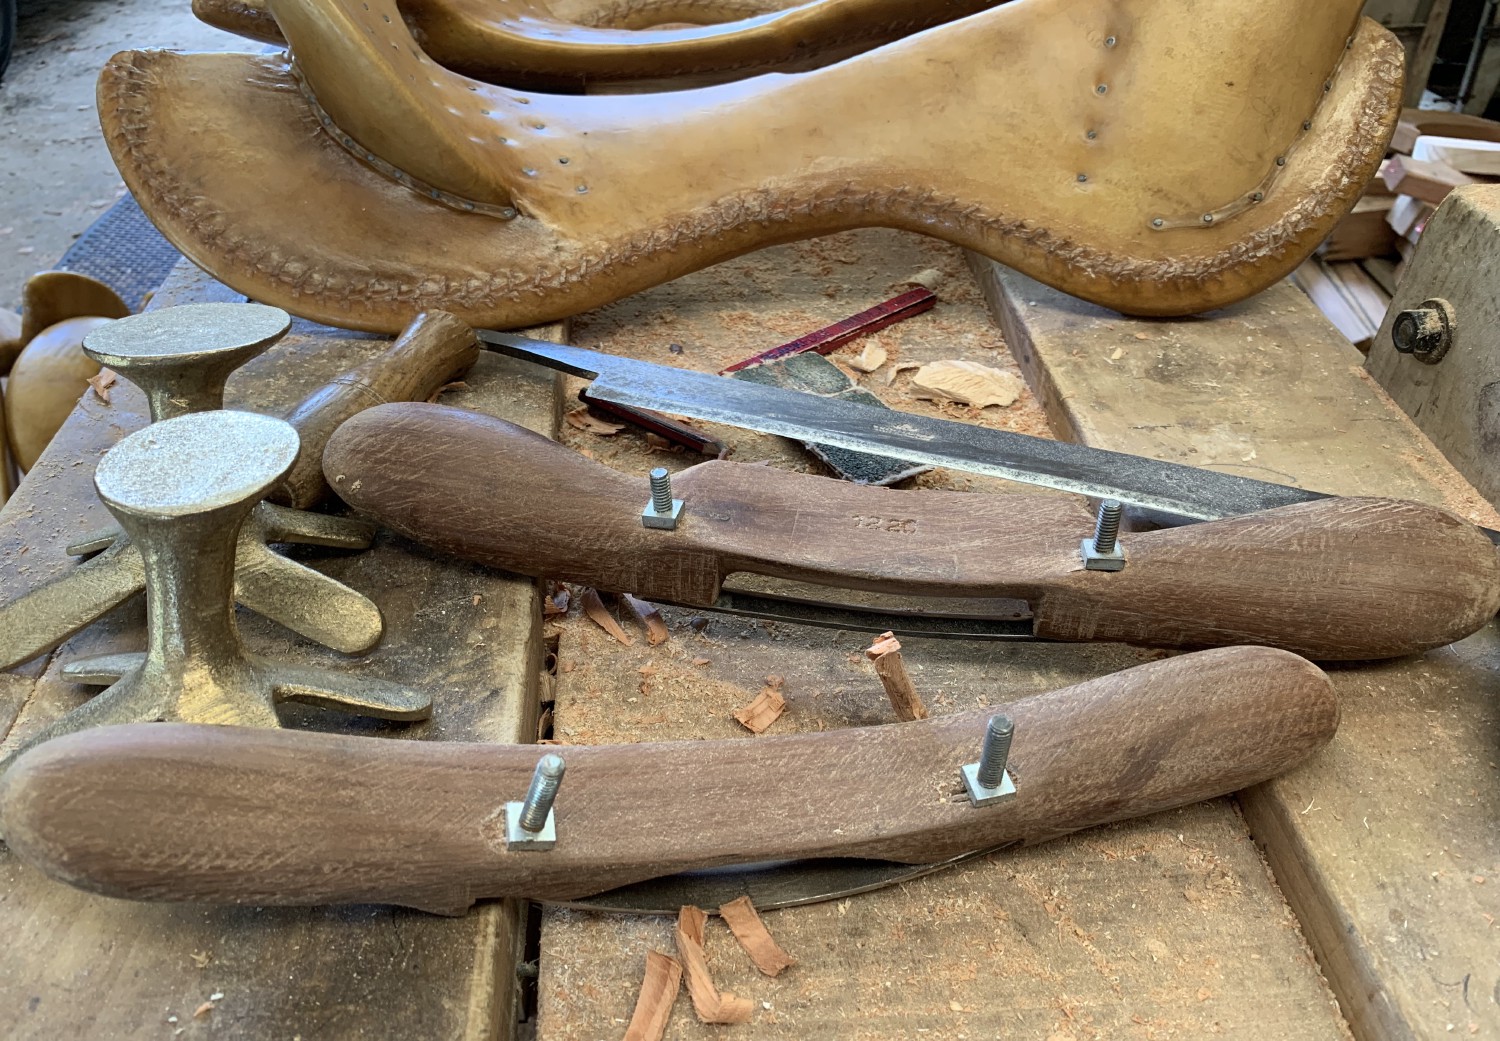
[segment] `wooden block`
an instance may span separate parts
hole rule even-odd
[[[1500,963],[1493,958],[1500,899],[1493,876],[1500,861],[1500,832],[1495,827],[1495,735],[1500,724],[1500,636],[1493,625],[1461,643],[1413,659],[1331,672],[1343,699],[1343,722],[1328,752],[1283,778],[1240,794],[1241,804],[1358,1038],[1442,1039],[1500,1034]],[[1033,386],[1067,418],[1066,434],[1080,442],[1340,493],[1393,495],[1441,504],[1493,527],[1497,515],[1364,373],[1358,356],[1298,292],[1286,284],[1188,324],[1129,319],[1070,298],[976,257],[994,309]]]
[[[755,1001],[753,1023],[739,1028],[703,1026],[680,1004],[671,1035],[688,1041],[744,1035],[757,1041],[911,1038],[1209,1036],[1250,1039],[1335,1038],[1345,1029],[1241,823],[1222,800],[1024,850],[1011,851],[891,889],[820,905],[764,912],[769,929],[799,963],[772,981],[761,975],[718,920],[708,923],[710,967],[718,986]],[[574,616],[557,625],[556,738],[573,743],[750,736],[732,718],[774,672],[789,706],[772,732],[806,732],[890,722],[895,716],[863,653],[869,637],[726,617],[667,608],[673,638],[657,648],[623,647]],[[959,251],[898,233],[872,230],[769,250],[684,278],[577,321],[579,342],[657,359],[663,342],[685,347],[671,361],[705,370],[846,314],[925,267],[941,271],[936,310],[880,333],[896,364],[963,356],[1015,373]],[[673,921],[545,910],[538,1001],[538,1041],[577,1041],[618,1035],[634,1003],[646,950],[670,947]],[[1151,654],[1119,645],[985,644],[903,638],[904,660],[933,717],[1122,668]],[[969,410],[910,398],[906,372],[889,386],[878,372],[863,383],[896,407],[1045,433],[1047,421],[1029,392],[1008,409]],[[806,467],[771,438],[724,429],[738,459]],[[639,454],[618,437],[583,442],[613,465],[637,473],[664,456]],[[1009,491],[1016,487],[942,470],[921,479],[922,486]],[[747,282],[761,290],[750,310],[740,294]]]
[[[1416,198],[1435,205],[1441,202],[1453,188],[1466,184],[1475,183],[1475,179],[1440,161],[1418,159],[1407,156],[1396,156],[1386,160],[1382,167],[1382,181],[1395,193]]]
[[[1500,142],[1472,140],[1463,138],[1422,135],[1413,146],[1412,158],[1419,160],[1440,162],[1465,174],[1500,176]]]
[[[1328,263],[1321,258],[1313,257],[1306,261],[1293,272],[1292,279],[1308,296],[1314,304],[1349,341],[1362,350],[1369,346],[1385,314],[1389,298],[1375,281],[1355,262]]]
[[[1419,137],[1426,135],[1485,141],[1500,142],[1500,122],[1462,113],[1411,108],[1405,108],[1402,112],[1390,146],[1394,152],[1410,155]]]
[[[1393,252],[1395,233],[1387,221],[1387,216],[1396,201],[1394,196],[1364,196],[1336,225],[1318,251],[1319,255],[1328,260],[1358,260],[1368,257],[1385,255]]]
[[[1433,205],[1411,196],[1397,196],[1385,219],[1396,235],[1410,242],[1415,242],[1420,236],[1421,230],[1435,209]]]
[[[1495,291],[1500,279],[1500,184],[1458,188],[1438,210],[1408,268],[1372,349],[1367,365],[1372,376],[1490,502],[1500,504],[1500,459],[1495,451],[1500,442],[1500,304]],[[1418,307],[1432,296],[1446,300],[1455,310],[1451,346],[1439,364],[1433,365],[1396,351],[1391,340],[1391,325],[1402,310]]]
[[[91,1038],[152,1039],[205,1034],[231,1039],[366,1037],[371,1039],[444,1038],[484,1039],[508,1035],[514,1017],[515,967],[524,939],[523,909],[514,902],[494,902],[456,920],[391,908],[238,909],[136,904],[95,897],[51,881],[0,852],[0,927],[7,938],[0,965],[0,1034],[17,1039]],[[421,685],[434,692],[435,719],[419,728],[356,722],[293,705],[285,715],[293,725],[353,726],[373,735],[401,739],[534,740],[542,646],[535,585],[468,565],[435,561],[384,537],[368,553],[299,553],[301,559],[371,595],[384,612],[387,636],[369,657],[353,661],[304,642],[262,618],[240,611],[241,632],[253,652]],[[0,597],[13,597],[69,564],[61,546],[78,532],[111,522],[90,485],[93,465],[111,443],[144,423],[144,397],[122,379],[108,407],[86,395],[0,519]],[[383,348],[389,342],[297,323],[286,340],[230,378],[227,403],[279,415],[315,387]],[[139,603],[121,608],[0,689],[8,706],[21,683],[27,688],[13,734],[19,734],[80,703],[86,691],[59,678],[58,664],[94,651],[135,650],[144,644]],[[556,378],[486,354],[457,398],[552,433],[557,412]],[[154,306],[236,297],[183,264],[155,298]],[[183,820],[182,827],[212,827],[212,822]]]

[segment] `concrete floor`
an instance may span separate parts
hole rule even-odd
[[[122,49],[259,50],[263,47],[196,22],[186,0],[20,0],[18,37],[12,61],[0,86],[0,307],[16,308],[24,280],[36,271],[49,269],[68,247],[124,190],[97,126],[94,104],[96,74],[110,55]]]

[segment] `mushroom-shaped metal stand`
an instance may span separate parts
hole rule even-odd
[[[245,650],[234,620],[234,580],[239,529],[268,490],[293,465],[299,447],[297,433],[284,421],[245,412],[213,411],[186,415],[150,426],[125,438],[102,459],[94,478],[100,497],[138,550],[145,574],[148,644],[145,654],[110,655],[66,666],[64,675],[77,681],[116,681],[90,702],[59,719],[22,744],[13,754],[51,737],[94,726],[132,722],[177,721],[274,727],[280,725],[274,706],[281,700],[296,700],[386,719],[419,720],[430,715],[431,698],[399,685],[322,670],[287,667],[254,658]]]
[[[290,328],[287,312],[262,304],[188,304],[121,319],[85,338],[85,352],[140,386],[147,396],[153,423],[185,414],[222,408],[225,381],[231,372],[275,343]],[[375,529],[366,522],[287,509],[267,503],[259,505],[240,531],[234,594],[242,605],[332,649],[351,654],[367,651],[379,641],[383,623],[377,607],[359,592],[270,550],[271,543],[294,543],[358,550],[369,547]],[[75,555],[105,551],[11,603],[0,606],[0,668],[8,668],[55,647],[144,587],[141,558],[116,528],[93,533],[67,547]]]

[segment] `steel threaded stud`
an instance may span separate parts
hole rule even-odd
[[[1097,518],[1094,545],[1096,551],[1105,554],[1111,553],[1116,547],[1122,510],[1121,503],[1116,500],[1108,499],[1101,502]]]
[[[542,757],[535,770],[524,802],[520,818],[520,826],[528,832],[535,834],[542,830],[550,813],[565,772],[565,763],[560,755],[549,754]]]
[[[1003,714],[997,714],[989,720],[977,773],[979,784],[986,788],[998,788],[1004,776],[1014,732],[1014,725],[1010,718]]]
[[[659,514],[669,514],[672,509],[672,498],[671,479],[669,471],[663,467],[657,467],[650,471],[649,476],[653,507]]]

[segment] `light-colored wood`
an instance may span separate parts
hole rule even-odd
[[[1307,294],[1314,304],[1348,340],[1361,350],[1367,349],[1379,327],[1389,302],[1387,295],[1359,264],[1351,261],[1331,263],[1314,256],[1293,272],[1292,281]]]
[[[1497,787],[1493,738],[1500,723],[1500,682],[1494,669],[1500,645],[1492,625],[1466,642],[1387,665],[1344,668],[1333,674],[1345,715],[1329,753],[1281,779],[1240,794],[1242,806],[1358,1037],[1434,1039],[1500,1033],[1500,966],[1493,957],[1500,896],[1491,877],[1500,858],[1500,834],[1493,825]],[[1447,505],[1493,527],[1494,512],[1364,372],[1359,355],[1288,285],[1188,326],[1135,321],[1065,297],[977,258],[999,319],[1031,382],[1055,408],[1061,434],[1082,442],[1353,494],[1387,493]]]
[[[1500,284],[1500,184],[1456,189],[1431,220],[1372,347],[1368,363],[1369,372],[1469,481],[1491,502],[1500,504],[1500,306],[1495,287]],[[1390,336],[1396,315],[1433,297],[1444,299],[1456,310],[1450,349],[1436,366],[1396,351]]]
[[[761,1041],[957,1041],[963,1038],[1213,1037],[1246,1041],[1325,1041],[1347,1037],[1336,1007],[1237,813],[1222,800],[993,857],[882,891],[819,905],[763,912],[774,936],[800,963],[772,982],[759,974],[718,920],[708,922],[710,966],[719,985],[756,1001],[753,1023],[738,1030]],[[887,379],[895,365],[962,357],[1017,372],[957,250],[917,237],[875,230],[777,248],[687,277],[578,320],[575,343],[708,371],[869,306],[919,270],[936,269],[937,308],[878,334],[892,361],[860,382],[896,409],[1045,434],[1045,422],[1029,389],[1009,410],[943,409],[911,397],[908,370]],[[577,614],[557,621],[556,739],[565,743],[739,737],[751,742],[732,716],[776,673],[789,706],[771,733],[808,733],[889,722],[891,708],[862,654],[868,637],[667,608],[673,638],[657,648],[624,648]],[[636,998],[646,950],[671,948],[673,921],[547,909],[543,919],[537,1026],[540,1041],[592,1041],[620,1033]],[[935,718],[974,706],[999,704],[1148,661],[1153,652],[1116,644],[983,644],[965,641],[903,639],[903,655]],[[654,464],[681,468],[691,457],[650,451],[637,435],[602,438],[564,431],[571,445],[640,480]],[[714,426],[740,461],[766,460],[783,469],[818,469],[818,463],[783,440]],[[918,479],[918,487],[1016,492],[1020,486],[941,469]],[[681,1003],[670,1034],[681,1041],[726,1041],[729,1029],[700,1025]]]
[[[1409,58],[1403,103],[1410,108],[1418,105],[1427,86],[1451,9],[1451,0],[1432,0],[1427,13],[1425,26],[1414,50]]]
[[[0,959],[0,1034],[22,1041],[68,1038],[152,1039],[205,1030],[229,1039],[372,1037],[398,1039],[437,1037],[487,1041],[509,1029],[514,1007],[514,968],[524,940],[520,907],[498,901],[459,921],[392,909],[358,908],[335,911],[222,910],[125,904],[60,887],[6,853],[0,854],[0,927],[8,939]],[[260,618],[241,612],[239,626],[251,650],[286,661],[307,661],[426,686],[435,693],[436,715],[422,733],[427,739],[528,740],[534,737],[538,665],[542,651],[534,583],[414,556],[384,538],[373,551],[352,556],[330,553],[302,558],[374,598],[386,615],[387,639],[369,658],[353,661],[312,646]],[[15,596],[71,564],[62,546],[110,521],[91,488],[92,465],[107,446],[143,422],[144,398],[121,380],[108,406],[86,398],[28,476],[11,507],[0,514],[0,596]],[[229,404],[281,414],[314,388],[389,345],[384,341],[298,325],[286,340],[230,378]],[[57,664],[91,652],[138,650],[142,641],[140,607],[127,605],[65,645],[51,662],[35,662],[0,686],[0,722],[23,732],[78,704],[87,692],[59,678]],[[468,388],[449,396],[554,431],[558,402],[553,376],[485,358]],[[185,264],[155,298],[155,306],[232,297]],[[316,710],[299,710],[300,725],[330,726]],[[215,992],[225,995],[200,1021],[195,1010]]]
[[[1417,198],[1428,203],[1440,204],[1453,189],[1462,185],[1475,183],[1475,179],[1440,161],[1418,159],[1407,156],[1396,156],[1386,161],[1382,168],[1382,176],[1385,183],[1392,191]]]
[[[1412,152],[1413,159],[1441,162],[1463,173],[1488,176],[1500,176],[1500,142],[1482,141],[1458,137],[1445,137],[1425,135],[1417,139]]]
[[[1500,141],[1500,123],[1474,115],[1436,110],[1404,108],[1391,141],[1391,149],[1397,153],[1411,154],[1418,139],[1425,135],[1462,138],[1485,141]]]

